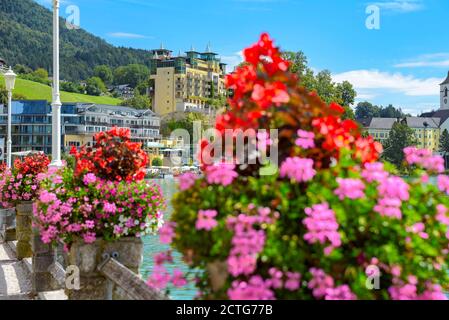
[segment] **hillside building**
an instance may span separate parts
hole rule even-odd
[[[152,99],[153,109],[157,114],[163,115],[178,111],[199,111],[201,112],[208,111],[208,99],[215,98],[226,95],[226,91],[224,83],[224,77],[226,73],[226,64],[222,63],[217,53],[212,52],[209,45],[204,53],[198,52],[193,48],[185,53],[185,55],[172,56],[172,51],[165,49],[162,45],[160,49],[152,50],[152,57],[150,65],[151,76],[150,77],[152,84],[149,91]]]

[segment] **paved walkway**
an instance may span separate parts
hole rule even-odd
[[[15,254],[8,243],[0,243],[0,300],[30,300],[31,284],[29,274],[23,262],[17,260]]]

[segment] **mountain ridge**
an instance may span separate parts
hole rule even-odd
[[[52,66],[52,12],[46,8],[31,0],[0,0],[0,57],[6,60],[9,65],[23,64],[34,69],[43,68],[51,72]],[[79,81],[92,76],[94,67],[98,65],[107,65],[113,68],[134,63],[149,65],[150,54],[148,50],[120,47],[116,47],[101,38],[81,29],[70,30],[66,27],[64,19],[60,18],[60,41],[61,79],[71,81]]]

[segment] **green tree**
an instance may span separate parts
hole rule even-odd
[[[61,82],[61,90],[63,91],[75,93],[84,93],[84,88],[83,88],[79,85],[73,82]]]
[[[130,64],[130,65],[118,67],[114,72],[114,84],[118,85],[122,85],[127,84],[134,88],[141,82],[147,79],[150,73],[148,68],[144,65],[136,64]]]
[[[48,80],[49,74],[48,76],[48,72],[44,69],[42,68],[38,68],[31,74],[38,79],[44,80]]]
[[[449,153],[449,133],[447,129],[444,129],[444,130],[441,135],[439,143],[439,150],[444,153]]]
[[[5,87],[1,82],[0,85],[0,104],[6,105],[8,102],[8,92]],[[24,95],[16,93],[13,92],[12,100],[26,100],[26,98]]]
[[[87,94],[91,95],[98,96],[105,92],[107,90],[105,85],[101,79],[97,77],[90,77],[86,82],[86,90]]]
[[[379,116],[382,118],[402,118],[406,116],[402,111],[400,108],[396,108],[392,105],[391,104],[386,107],[381,107],[380,109]]]
[[[100,66],[96,66],[94,70],[94,76],[98,77],[98,78],[102,79],[103,82],[108,85],[112,83],[113,81],[113,73],[110,67],[106,65],[98,65]]]
[[[400,122],[396,122],[393,126],[390,132],[389,137],[386,141],[384,145],[384,151],[382,155],[383,158],[388,161],[400,168],[402,167],[404,160],[404,156],[403,149],[410,146],[416,145],[416,141],[413,129],[409,128],[405,123]]]
[[[145,95],[142,95],[136,94],[133,98],[125,100],[121,103],[122,106],[126,106],[135,108],[136,109],[150,109],[151,107],[151,101],[149,97]]]
[[[14,68],[14,71],[18,74],[29,74],[33,72],[33,70],[27,66],[26,66],[22,64],[16,64]]]
[[[342,118],[349,119],[354,119],[355,117],[354,112],[351,107],[354,103],[357,94],[352,85],[352,84],[347,81],[340,83],[333,82],[331,74],[329,70],[325,70],[321,71],[315,75],[314,71],[309,67],[307,58],[302,51],[296,52],[291,52],[287,51],[282,53],[283,57],[291,62],[290,69],[293,72],[297,74],[301,85],[310,91],[314,91],[327,103],[336,102],[343,106],[346,111]]]
[[[380,115],[380,111],[379,107],[374,105],[367,101],[363,102],[361,102],[357,104],[355,113],[355,117],[358,119],[368,118],[373,117],[379,117]]]
[[[157,157],[153,159],[152,162],[152,166],[159,167],[161,167],[163,164],[163,160],[161,158]]]

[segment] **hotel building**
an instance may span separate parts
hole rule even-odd
[[[226,95],[226,91],[224,83],[224,77],[226,73],[226,64],[221,62],[217,53],[212,52],[209,45],[204,53],[198,52],[193,48],[184,55],[172,56],[172,51],[165,49],[161,45],[161,49],[152,50],[152,59],[150,65],[151,77],[150,94],[153,104],[153,111],[160,115],[164,115],[178,111],[182,112],[187,111],[209,111],[208,100]]]

